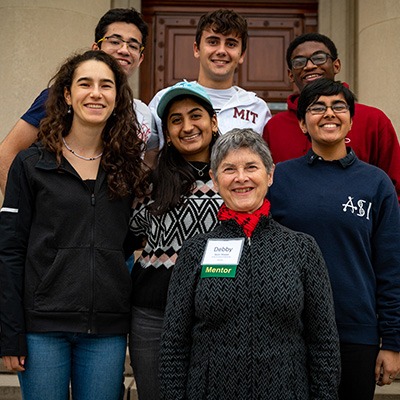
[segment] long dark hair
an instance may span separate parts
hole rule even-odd
[[[159,155],[158,164],[151,177],[152,186],[152,198],[154,201],[149,207],[150,212],[154,215],[160,215],[184,203],[185,198],[191,194],[196,180],[192,168],[182,155],[172,144],[169,145],[165,144],[162,149]],[[164,134],[165,137],[167,124],[166,119],[170,108],[173,103],[183,98],[191,97],[205,109],[211,118],[215,115],[215,111],[209,103],[198,98],[187,95],[183,95],[175,98],[165,109],[162,121]],[[209,147],[210,155],[211,150],[219,135],[213,133]]]
[[[123,197],[130,194],[142,195],[146,192],[147,184],[144,179],[145,171],[141,156],[145,148],[143,141],[138,137],[139,127],[135,113],[133,109],[133,94],[128,84],[126,75],[113,57],[99,50],[91,50],[82,54],[74,55],[67,59],[50,82],[49,96],[46,105],[47,117],[41,122],[38,135],[44,147],[49,151],[55,153],[59,166],[62,160],[62,138],[69,134],[72,125],[73,113],[68,113],[68,106],[64,97],[64,89],[70,90],[74,74],[79,65],[85,61],[94,60],[105,63],[114,74],[116,85],[116,103],[114,112],[108,119],[102,133],[103,153],[101,164],[107,175],[108,186],[111,197]]]

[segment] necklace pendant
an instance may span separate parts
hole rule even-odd
[[[204,174],[205,173],[201,170],[198,170],[198,174],[201,178]]]

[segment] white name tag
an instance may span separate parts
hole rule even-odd
[[[238,238],[236,239],[210,239],[208,240],[201,264],[204,265],[238,265],[242,251],[244,243],[244,238]]]

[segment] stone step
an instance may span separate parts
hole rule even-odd
[[[22,400],[19,384],[18,378],[16,374],[4,373],[0,373],[0,400]],[[138,400],[137,394],[136,387],[133,377],[126,377],[124,382],[125,386],[125,391],[124,400]]]
[[[391,385],[386,385],[382,387],[377,387],[375,393],[374,400],[400,400],[400,379],[396,379]]]

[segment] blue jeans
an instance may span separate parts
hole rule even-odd
[[[121,393],[121,385],[124,369],[124,364],[126,353],[126,335],[92,335],[88,334],[55,332],[57,333],[30,333],[26,334],[28,353],[25,364],[25,372],[18,373],[23,400],[67,400],[69,395],[70,383],[73,400],[119,400]]]
[[[132,307],[132,321],[129,342],[130,357],[137,389],[139,400],[160,400],[159,387],[159,380],[158,376],[159,370],[159,358],[160,342],[164,316],[164,312],[160,310],[147,308]]]

